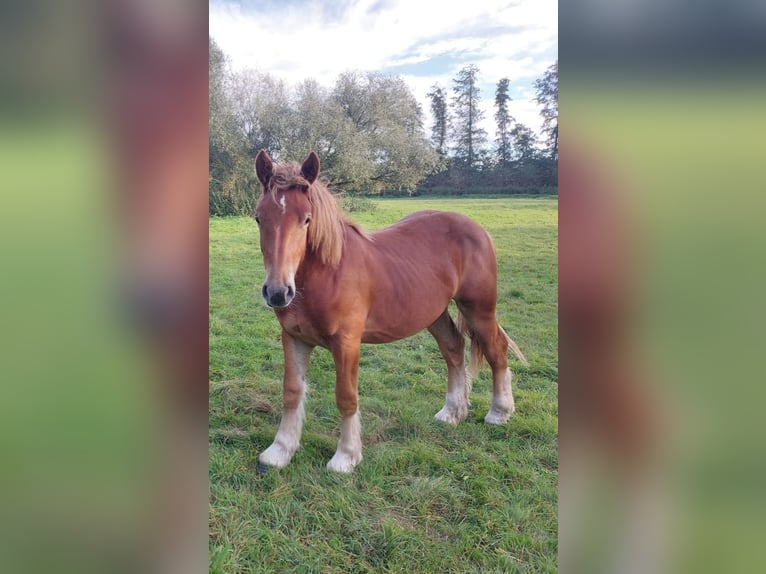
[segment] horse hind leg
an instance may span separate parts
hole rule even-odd
[[[464,330],[471,338],[471,363],[469,369],[475,377],[481,364],[482,355],[486,359],[492,369],[493,383],[493,396],[490,409],[485,418],[485,423],[497,425],[506,423],[515,410],[515,404],[512,389],[512,375],[509,367],[507,355],[509,348],[521,362],[526,365],[526,360],[516,344],[508,336],[497,322],[494,311],[490,313],[469,315],[464,313],[462,321]]]
[[[436,341],[447,365],[448,375],[448,387],[444,407],[435,415],[436,419],[450,424],[456,425],[467,416],[468,412],[470,388],[470,381],[466,376],[464,365],[464,359],[465,339],[456,326],[446,308],[442,314],[428,329]]]

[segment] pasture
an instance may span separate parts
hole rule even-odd
[[[506,425],[496,427],[482,423],[491,399],[491,374],[486,364],[474,384],[468,418],[454,428],[432,418],[443,405],[446,388],[446,367],[434,339],[426,332],[389,345],[363,345],[358,379],[364,459],[351,475],[336,475],[325,468],[336,447],[339,417],[334,398],[334,368],[330,352],[317,348],[312,355],[302,445],[287,468],[256,474],[257,455],[272,442],[279,422],[283,360],[278,321],[259,295],[264,275],[255,223],[247,217],[210,220],[210,412],[210,571],[222,573],[257,572],[554,572],[557,568],[557,199],[541,198],[375,199],[376,210],[351,216],[370,231],[391,224],[406,214],[423,208],[462,212],[484,226],[494,238],[499,266],[498,320],[529,359],[529,369],[512,359],[516,413]]]

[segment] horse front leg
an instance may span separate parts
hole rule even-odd
[[[343,338],[331,348],[336,368],[336,403],[341,415],[341,428],[336,452],[327,465],[328,469],[335,472],[348,473],[362,460],[361,428],[358,407],[358,372],[360,353],[361,338]]]
[[[305,412],[304,403],[307,388],[306,377],[310,355],[313,347],[296,339],[283,330],[282,335],[282,340],[285,362],[285,367],[283,389],[283,411],[279,429],[272,444],[258,456],[261,464],[278,468],[282,468],[288,464],[299,446]]]

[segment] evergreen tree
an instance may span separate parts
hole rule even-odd
[[[484,115],[479,107],[480,97],[480,91],[478,85],[478,67],[472,64],[462,68],[453,80],[453,130],[455,145],[455,156],[469,168],[475,167],[480,148],[487,141],[487,133],[479,125]]]
[[[434,118],[434,123],[432,129],[431,141],[436,148],[440,156],[444,157],[446,153],[448,122],[448,116],[446,94],[445,90],[437,84],[434,84],[427,96],[430,100],[432,113]]]
[[[509,78],[502,78],[498,83],[495,98],[495,107],[496,105],[495,119],[497,123],[496,139],[497,149],[497,160],[499,165],[506,166],[510,163],[512,150],[511,145],[511,125],[514,119],[510,114],[508,110],[508,102],[512,100],[508,93],[509,87]]]
[[[543,132],[547,137],[546,143],[552,159],[558,159],[558,61],[555,61],[546,71],[543,77],[535,81],[536,96],[535,101],[542,106],[540,113],[543,118]]]
[[[513,143],[516,159],[521,163],[527,162],[535,157],[536,139],[532,130],[523,124],[516,123],[509,135]]]

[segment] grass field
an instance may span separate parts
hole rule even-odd
[[[557,202],[556,198],[412,199],[377,200],[373,212],[354,214],[353,219],[372,231],[421,208],[460,211],[482,224],[494,237],[499,263],[499,321],[529,359],[529,369],[512,360],[517,411],[508,424],[496,428],[482,423],[491,399],[491,375],[486,365],[474,386],[469,417],[454,429],[432,418],[443,405],[447,369],[434,340],[426,331],[396,344],[363,346],[359,382],[364,460],[350,476],[332,474],[324,467],[336,448],[339,418],[334,399],[334,369],[330,353],[322,348],[314,351],[309,372],[309,391],[302,445],[286,469],[256,474],[257,455],[272,442],[280,418],[282,359],[279,323],[259,295],[264,275],[255,223],[247,217],[210,220],[210,571],[216,573],[263,572],[555,572],[557,568]]]

